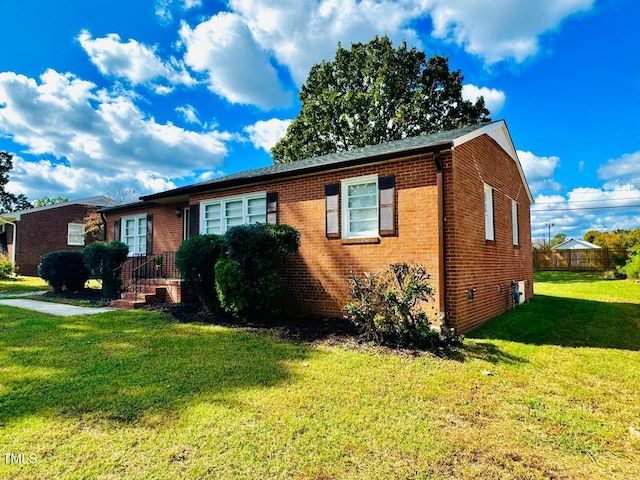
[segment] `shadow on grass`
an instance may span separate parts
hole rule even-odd
[[[500,316],[467,335],[469,338],[488,339],[499,339],[537,345],[555,345],[569,347],[584,347],[622,349],[635,351],[640,350],[640,304],[610,303],[540,295],[536,295],[530,302]]]
[[[459,347],[448,349],[440,357],[460,362],[465,362],[471,360],[481,360],[489,362],[493,364],[506,364],[511,365],[523,363],[528,363],[528,360],[505,352],[495,345],[489,342],[473,343],[465,342]]]
[[[119,422],[135,421],[149,411],[173,409],[200,395],[214,402],[233,402],[233,394],[239,390],[272,386],[290,379],[290,373],[285,363],[306,358],[309,350],[301,346],[273,340],[267,337],[210,326],[171,323],[157,314],[116,312],[96,316],[60,318],[43,315],[33,319],[33,312],[6,308],[0,314],[0,366],[6,372],[1,380],[3,388],[0,394],[0,426],[29,415],[61,415],[75,418],[87,414]]]

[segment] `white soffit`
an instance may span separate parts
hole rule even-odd
[[[506,124],[505,120],[499,120],[486,125],[471,132],[461,136],[453,140],[453,146],[454,148],[480,136],[485,134],[491,137],[515,162],[524,184],[531,204],[533,204],[534,200],[531,193],[525,176]]]

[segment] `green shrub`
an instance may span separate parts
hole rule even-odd
[[[378,344],[398,347],[425,348],[433,347],[438,339],[438,334],[431,330],[429,317],[425,311],[429,301],[433,300],[433,288],[429,282],[429,275],[424,267],[414,264],[396,263],[384,271],[372,274],[366,273],[360,278],[352,274],[349,280],[353,301],[347,303],[344,308],[353,323],[360,328],[365,340]]]
[[[64,291],[76,292],[83,289],[86,282],[89,278],[89,271],[84,264],[83,259],[83,255],[81,251],[54,251],[42,256],[38,269],[38,275],[42,278],[56,291]]]
[[[108,243],[102,242],[95,242],[86,246],[83,250],[83,261],[90,273],[91,278],[97,278],[102,280],[102,296],[105,298],[115,298],[119,292],[121,287],[121,283],[119,273],[117,269],[126,261],[128,253],[128,246],[122,242],[117,241],[113,241]]]
[[[9,258],[0,255],[0,279],[6,279],[10,277],[14,272],[14,266],[12,262]]]
[[[231,227],[224,236],[226,248],[225,259],[220,261],[216,268],[216,289],[222,308],[242,320],[263,316],[268,316],[278,312],[284,293],[283,283],[279,272],[287,256],[299,248],[299,232],[289,225],[253,224]]]
[[[252,295],[248,290],[248,284],[245,280],[238,262],[229,258],[220,258],[215,266],[215,273],[217,297],[221,307],[226,311],[237,317],[241,316],[243,312],[247,311],[249,307],[248,300]]]
[[[180,272],[185,283],[189,285],[198,298],[203,308],[209,312],[215,312],[219,305],[216,294],[215,271],[216,263],[224,251],[225,245],[223,236],[206,234],[193,236],[184,241],[176,254],[176,265]]]
[[[631,251],[630,254],[630,258],[622,269],[628,278],[637,280],[640,279],[640,251]]]

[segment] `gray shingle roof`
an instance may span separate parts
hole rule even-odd
[[[216,178],[212,180],[142,197],[142,201],[150,201],[202,192],[219,188],[251,183],[264,180],[293,176],[297,174],[326,170],[348,165],[365,163],[386,157],[398,156],[403,153],[413,153],[420,151],[441,148],[450,144],[457,138],[484,127],[488,124],[478,124],[458,129],[438,132],[426,135],[408,138],[311,158],[299,161],[269,166],[236,173]]]

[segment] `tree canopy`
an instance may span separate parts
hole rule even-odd
[[[632,229],[617,229],[610,232],[606,231],[590,230],[585,233],[583,237],[584,240],[595,244],[604,248],[608,248],[612,249],[623,248],[631,249],[640,247],[640,228],[636,228]]]
[[[489,121],[489,113],[481,96],[475,103],[462,99],[462,86],[463,76],[460,70],[450,71],[447,57],[436,55],[427,59],[425,53],[414,48],[409,49],[405,41],[395,50],[387,36],[373,38],[369,43],[354,43],[348,51],[339,44],[334,61],[324,61],[313,66],[298,96],[302,104],[301,111],[288,128],[286,135],[270,150],[274,163],[283,163],[409,137],[417,136]]]
[[[556,233],[551,239],[549,246],[549,248],[552,248],[566,241],[567,239],[567,235],[563,233]]]
[[[3,213],[32,208],[32,206],[24,194],[20,194],[16,195],[6,191],[5,188],[9,180],[9,173],[13,167],[13,156],[6,152],[0,150],[0,213]]]
[[[33,204],[34,207],[41,207],[53,205],[68,202],[69,200],[68,198],[59,196],[55,197],[44,196],[44,197],[37,199]]]

